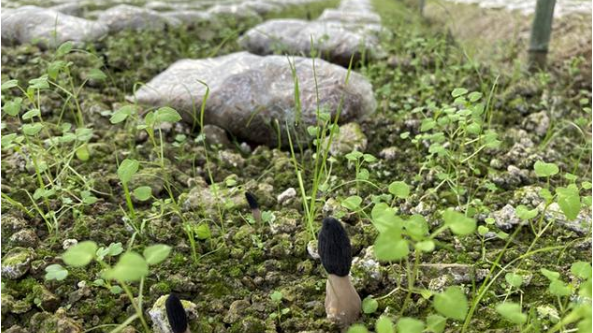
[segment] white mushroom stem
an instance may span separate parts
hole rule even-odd
[[[327,318],[341,327],[346,327],[357,321],[360,315],[361,307],[361,300],[352,283],[349,276],[341,277],[333,274],[329,274],[326,284],[326,293],[325,306]]]

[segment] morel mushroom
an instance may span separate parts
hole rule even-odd
[[[252,212],[252,214],[257,223],[261,223],[261,214],[257,200],[257,198],[251,193],[246,191],[245,196],[247,201],[250,208]]]
[[[323,265],[328,274],[328,279],[326,283],[326,294],[325,305],[327,317],[341,327],[346,327],[355,322],[360,317],[361,301],[360,297],[353,286],[349,276],[352,261],[351,246],[349,238],[345,230],[339,221],[330,217],[323,219],[323,224],[318,236],[318,250]]]
[[[165,306],[168,320],[171,327],[173,333],[190,333],[188,325],[187,315],[183,306],[179,298],[175,294],[170,294],[166,301]]]

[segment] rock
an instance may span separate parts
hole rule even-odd
[[[35,247],[39,244],[39,239],[34,229],[23,229],[14,234],[10,237],[10,241],[13,246],[26,246]]]
[[[227,188],[218,184],[208,186],[203,179],[199,178],[199,184],[196,184],[190,191],[187,196],[183,201],[184,209],[188,210],[203,209],[210,213],[216,212],[217,205],[224,205],[228,202],[232,203],[233,206],[239,208],[247,205],[243,193],[239,193],[238,188]],[[216,186],[216,192],[212,186]]]
[[[224,318],[224,322],[228,324],[232,324],[238,321],[243,318],[244,313],[250,306],[249,302],[248,302],[244,300],[237,300],[232,303],[229,309],[227,314]]]
[[[366,149],[368,141],[361,128],[357,123],[348,123],[340,126],[339,133],[332,140],[330,148],[330,153],[334,156],[342,156],[356,150],[359,151],[364,152]],[[330,140],[327,137],[326,140]]]
[[[44,49],[56,47],[67,41],[72,41],[76,46],[81,46],[86,43],[95,41],[104,36],[108,33],[108,28],[104,24],[64,14],[50,9],[46,9],[34,6],[26,6],[2,14],[2,45],[21,44],[34,42],[40,47]]]
[[[9,294],[3,292],[1,295],[1,311],[2,315],[4,315],[11,312],[14,306],[15,300],[13,296]]]
[[[273,235],[282,234],[288,234],[292,235],[298,227],[299,217],[300,217],[297,211],[293,210],[289,210],[288,212],[277,213],[276,215],[278,215],[269,222],[271,231]]]
[[[336,21],[348,23],[367,24],[380,24],[381,20],[379,15],[375,13],[371,12],[365,12],[359,11],[359,12],[339,10],[333,9],[325,9],[322,14],[318,17],[317,21]]]
[[[266,14],[270,12],[276,12],[281,10],[280,6],[276,4],[262,1],[244,1],[246,2],[242,2],[239,6],[246,8],[260,15],[262,15]]]
[[[42,285],[38,285],[33,288],[33,292],[36,297],[35,298],[39,301],[36,304],[40,306],[43,310],[53,312],[59,307],[60,303],[60,298],[59,298]]]
[[[380,151],[379,156],[384,159],[388,161],[392,161],[396,159],[400,151],[398,147],[393,146],[391,147],[387,147]]]
[[[294,55],[305,55],[318,54],[322,58],[331,62],[347,67],[352,59],[356,62],[362,58],[363,52],[366,59],[374,59],[384,52],[380,51],[378,33],[382,28],[378,25],[357,25],[349,23],[330,21],[309,21],[293,19],[276,19],[267,21],[254,27],[245,33],[239,40],[241,47],[252,53],[262,55],[276,54],[280,53]]]
[[[17,279],[25,275],[28,271],[30,267],[31,262],[34,256],[34,250],[31,248],[16,247],[11,249],[8,253],[6,253],[2,260],[1,267],[1,273],[2,277],[10,279]]]
[[[32,332],[45,333],[51,333],[55,332],[64,333],[82,333],[83,329],[81,325],[73,319],[66,316],[66,310],[63,308],[59,308],[54,315],[48,312],[39,312],[31,317],[30,324]]]
[[[208,14],[207,12],[196,10],[175,10],[177,11],[166,12],[161,14],[162,16],[177,20],[188,26],[203,24],[205,25],[208,24],[209,26],[213,19],[211,14]]]
[[[300,140],[306,143],[311,138],[306,131],[307,126],[317,124],[317,96],[311,59],[300,57],[290,58],[298,77],[301,101],[301,114],[295,113],[294,92],[294,82],[290,65],[286,56],[256,56],[243,51],[219,57],[195,60],[179,60],[138,90],[135,97],[139,103],[152,106],[161,106],[168,105],[180,111],[186,122],[193,123],[193,110],[201,106],[206,89],[198,80],[202,80],[209,85],[210,91],[205,110],[205,123],[221,127],[240,139],[277,147],[279,133],[282,147],[288,145],[286,122],[292,131],[298,131]],[[317,59],[315,72],[319,94],[319,108],[330,111],[333,116],[341,104],[340,122],[345,123],[359,119],[375,111],[376,104],[370,83],[360,74],[350,72],[349,83],[345,84],[347,69]],[[299,120],[301,124],[296,128],[292,125]],[[292,135],[293,143],[298,135]]]
[[[169,295],[163,295],[157,299],[153,306],[148,312],[152,322],[152,327],[154,332],[159,333],[173,333],[168,322],[165,306],[165,303]],[[185,300],[180,300],[185,310],[188,317],[188,322],[197,320],[198,316],[197,309],[197,305],[189,301]]]
[[[20,217],[8,214],[3,214],[2,216],[1,227],[2,241],[9,240],[12,235],[27,227],[28,226],[27,221]]]
[[[9,329],[2,331],[5,333],[29,333],[29,331],[25,329],[20,326],[16,325],[13,326],[12,325]]]
[[[83,12],[83,8],[79,3],[73,2],[71,3],[65,3],[58,5],[50,7],[48,8],[50,9],[64,14],[73,16],[77,17],[81,17]]]
[[[534,133],[543,138],[547,133],[550,125],[550,119],[546,111],[541,112],[535,113],[528,115],[523,122],[523,127],[526,131]]]
[[[219,157],[222,163],[226,166],[232,168],[243,168],[245,164],[245,160],[240,154],[227,150],[221,150],[223,151],[219,151]]]
[[[318,244],[316,240],[312,240],[308,242],[307,247],[307,252],[311,257],[312,258],[316,260],[320,260],[320,256],[318,252]]]
[[[228,148],[232,147],[232,143],[229,139],[225,130],[219,127],[212,125],[205,125],[202,131],[205,137],[206,143],[210,145],[219,146],[224,148]]]
[[[231,26],[239,24],[243,24],[251,26],[256,24],[262,21],[262,18],[253,10],[240,5],[231,5],[224,4],[222,5],[215,5],[211,7],[207,11],[207,13],[212,16],[215,20],[224,21],[224,23],[228,23],[227,26]]]
[[[62,243],[62,247],[65,251],[66,250],[71,247],[77,244],[78,244],[78,240],[74,239],[65,239]]]
[[[575,220],[571,221],[568,220],[556,202],[554,202],[548,206],[544,218],[547,222],[554,220],[556,225],[559,225],[578,234],[578,235],[583,236],[587,235],[591,231],[592,219],[591,214],[591,210],[582,208],[577,216]],[[543,211],[545,205],[546,204],[542,203],[537,207],[540,212]]]
[[[130,191],[132,191],[136,188],[143,186],[149,186],[151,190],[153,196],[157,196],[164,190],[165,184],[164,173],[162,168],[142,168],[136,173],[132,179],[129,184]]]
[[[496,226],[502,230],[508,231],[517,226],[521,224],[521,223],[525,224],[527,223],[523,221],[515,214],[515,208],[509,204],[507,204],[501,209],[497,211],[491,213],[491,217],[494,218]]]
[[[108,28],[110,32],[117,32],[125,30],[163,30],[167,25],[176,26],[181,24],[182,22],[172,17],[168,17],[150,9],[121,4],[108,9],[98,16],[98,21],[105,24]]]
[[[435,264],[420,264],[419,269],[424,275],[424,279],[429,280],[429,289],[434,290],[441,290],[446,286],[453,285],[457,285],[481,281],[488,275],[489,271],[488,269],[477,269],[471,265],[459,264],[452,264],[439,263]]]
[[[380,265],[376,260],[371,246],[364,250],[364,255],[361,257],[353,257],[351,273],[353,280],[353,282],[358,289],[362,288],[369,289],[378,290],[381,281],[383,277],[383,273]]]
[[[286,205],[295,198],[296,198],[297,194],[296,190],[294,188],[290,187],[283,192],[277,196],[277,200],[280,205]]]

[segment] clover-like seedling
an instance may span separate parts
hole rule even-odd
[[[262,218],[261,217],[261,212],[259,208],[259,203],[258,205],[257,199],[254,194],[250,193],[251,192],[246,192],[245,195],[246,199],[251,210],[254,218],[257,223],[261,223]]]
[[[179,298],[175,294],[170,294],[165,303],[166,310],[168,321],[172,329],[173,333],[189,333],[187,315]]]
[[[326,294],[325,305],[327,317],[333,322],[342,327],[346,327],[353,323],[359,318],[361,309],[361,301],[360,297],[353,286],[349,276],[352,260],[351,247],[350,240],[345,230],[339,221],[330,217],[323,219],[323,224],[318,237],[318,249],[322,264],[328,273],[328,279],[326,283]]]

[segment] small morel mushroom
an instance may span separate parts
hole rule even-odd
[[[257,223],[261,223],[261,214],[257,200],[257,198],[251,193],[246,191],[245,196],[247,201],[252,212],[252,214]]]
[[[326,294],[325,305],[327,317],[339,326],[344,328],[352,324],[359,318],[361,309],[361,301],[360,297],[353,286],[349,276],[352,261],[351,246],[349,238],[345,230],[342,226],[339,221],[330,217],[323,219],[323,224],[318,237],[318,249],[321,260],[324,267],[328,273],[328,279],[326,283]]]
[[[189,333],[189,331],[187,319],[187,315],[183,306],[179,298],[175,294],[170,294],[166,301],[165,305],[166,309],[167,317],[173,333]]]

